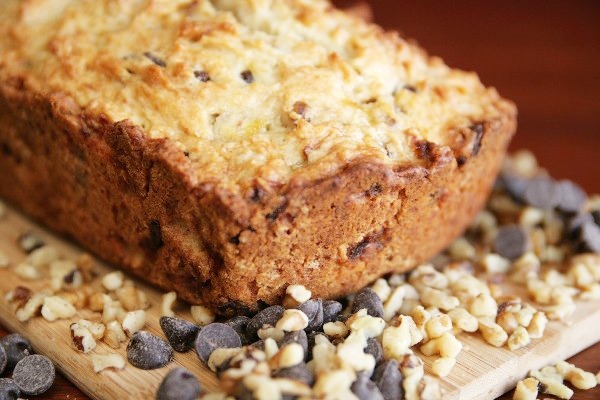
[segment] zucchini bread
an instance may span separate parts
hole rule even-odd
[[[279,300],[290,283],[304,284],[317,297],[336,297],[355,291],[384,273],[405,271],[435,254],[459,235],[485,202],[516,124],[516,107],[480,82],[475,74],[452,69],[408,40],[338,10],[325,0],[4,0],[0,2],[0,195],[49,227],[68,236],[105,259],[161,287],[177,291],[185,300],[210,306],[223,314],[250,311]]]

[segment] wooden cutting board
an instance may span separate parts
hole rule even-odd
[[[578,304],[576,313],[565,323],[550,322],[543,338],[534,341],[525,348],[512,352],[505,348],[495,348],[486,344],[478,334],[462,334],[458,337],[464,345],[451,374],[441,382],[445,392],[444,399],[475,400],[487,400],[495,398],[509,390],[532,369],[570,357],[600,340],[600,300]],[[122,371],[104,371],[97,374],[93,372],[91,354],[103,354],[118,352],[125,358],[125,346],[116,351],[100,341],[92,353],[83,354],[75,350],[71,343],[69,325],[84,314],[74,318],[50,323],[39,316],[25,323],[18,322],[11,307],[3,298],[5,293],[18,285],[25,285],[33,290],[40,289],[43,283],[34,281],[24,281],[16,276],[10,268],[0,268],[0,322],[9,330],[21,333],[29,339],[36,351],[51,358],[64,375],[93,399],[151,399],[167,371],[177,366],[183,366],[196,374],[207,391],[218,390],[218,382],[212,373],[200,363],[193,351],[185,354],[176,353],[174,361],[169,366],[153,371],[141,371],[128,364]],[[14,265],[26,257],[17,244],[18,235],[26,231],[33,231],[45,238],[46,242],[57,247],[64,256],[75,258],[83,251],[62,238],[52,234],[9,207],[6,214],[0,221],[0,250],[6,254]],[[161,291],[138,281],[138,287],[145,291],[152,306],[147,312],[147,330],[162,336],[158,321],[160,314]],[[179,316],[191,320],[187,306],[181,305],[176,311]],[[114,269],[98,261],[98,271],[102,274]],[[427,372],[433,358],[424,357]]]

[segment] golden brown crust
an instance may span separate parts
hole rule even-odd
[[[414,143],[421,158],[419,165],[393,167],[365,156],[352,160],[325,178],[312,179],[309,171],[298,171],[287,184],[276,188],[258,183],[241,196],[214,182],[201,181],[186,156],[167,139],[149,139],[142,129],[126,121],[113,124],[101,115],[89,115],[64,94],[41,96],[27,90],[21,79],[0,83],[0,195],[55,230],[67,234],[102,257],[166,289],[175,289],[186,301],[207,303],[223,313],[257,308],[261,302],[272,303],[278,300],[289,283],[305,284],[315,296],[336,297],[362,287],[385,272],[404,271],[436,253],[458,235],[484,203],[516,125],[516,109],[506,101],[497,102],[498,118],[484,120],[468,129],[446,135],[454,140],[445,147],[425,142]]]

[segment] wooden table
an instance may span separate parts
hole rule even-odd
[[[442,56],[449,65],[477,71],[485,84],[497,87],[501,94],[515,101],[519,109],[519,132],[512,144],[512,149],[529,148],[536,153],[540,161],[555,177],[572,179],[580,183],[589,193],[600,193],[600,2],[579,0],[489,0],[485,1],[465,0],[370,0],[375,20],[387,28],[399,30],[408,36],[416,38],[432,54]],[[88,398],[62,377],[58,377],[54,386],[43,398],[51,400],[58,399],[83,400]],[[580,367],[595,372],[600,371],[600,343],[569,360]],[[600,398],[600,387],[586,392],[576,391],[575,399],[588,400]],[[351,1],[338,0],[337,4],[346,5]],[[512,395],[506,394],[500,399],[510,399]],[[7,333],[0,326],[0,336]]]

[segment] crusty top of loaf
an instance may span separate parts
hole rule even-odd
[[[257,178],[276,184],[287,182],[296,171],[312,170],[325,175],[354,159],[367,157],[393,165],[417,163],[413,141],[423,140],[446,145],[451,130],[467,127],[480,119],[494,118],[502,101],[494,90],[485,88],[475,74],[448,68],[440,59],[428,57],[419,47],[393,34],[337,10],[326,0],[1,0],[0,5],[0,80],[19,75],[30,90],[46,94],[63,91],[89,113],[103,114],[113,122],[128,119],[143,128],[151,138],[169,138],[186,153],[204,179],[226,179],[240,188]]]

